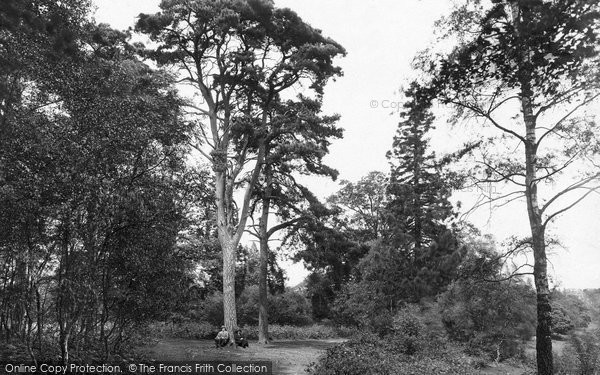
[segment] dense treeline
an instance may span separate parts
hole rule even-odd
[[[187,168],[184,161],[188,124],[182,119],[181,104],[169,74],[152,69],[136,58],[125,34],[87,21],[88,3],[84,1],[55,2],[51,1],[3,2],[0,11],[2,18],[0,49],[3,62],[1,75],[0,180],[0,257],[2,265],[0,332],[5,339],[17,338],[25,344],[31,359],[55,357],[57,347],[64,362],[81,356],[80,352],[95,351],[104,357],[116,351],[130,338],[129,330],[140,322],[155,318],[185,303],[184,296],[194,255],[178,245],[178,234],[186,224],[186,212],[191,201],[191,181],[197,180],[197,174]]]

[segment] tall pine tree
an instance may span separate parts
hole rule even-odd
[[[390,183],[388,187],[389,201],[387,208],[387,231],[386,242],[398,251],[403,259],[403,279],[401,288],[404,297],[415,300],[441,292],[452,280],[463,253],[450,226],[455,215],[453,206],[449,200],[453,186],[453,179],[451,174],[447,172],[445,167],[453,157],[446,157],[438,161],[434,152],[430,151],[427,135],[433,126],[434,117],[430,111],[428,102],[421,100],[415,85],[406,92],[407,98],[392,149],[387,155],[392,165]],[[460,157],[469,147],[453,156]]]
[[[437,161],[434,153],[429,151],[429,143],[425,135],[431,130],[434,118],[427,105],[415,100],[409,100],[405,105],[405,110],[402,114],[403,119],[399,124],[397,132],[393,142],[393,149],[386,154],[392,165],[391,178],[388,189],[390,201],[388,205],[389,235],[389,240],[396,244],[406,241],[408,236],[413,248],[418,249],[429,245],[446,230],[445,222],[453,216],[453,207],[449,200],[451,192],[451,183],[444,176],[442,163]],[[406,94],[410,98],[415,94],[410,88]]]

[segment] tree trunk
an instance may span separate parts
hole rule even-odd
[[[536,174],[537,168],[537,151],[535,129],[536,125],[529,87],[526,86],[522,88],[521,102],[526,130],[525,155],[526,159],[526,170],[525,189],[528,215],[532,237],[532,243],[534,258],[534,278],[536,289],[537,305],[536,351],[538,375],[553,375],[553,359],[551,333],[551,311],[547,273],[547,262],[545,244],[545,228],[542,224],[542,220],[538,202]]]
[[[258,342],[261,344],[267,344],[269,340],[268,327],[268,310],[267,312],[268,304],[267,277],[267,269],[268,245],[267,246],[268,239],[260,238],[260,249],[259,280],[259,320],[258,329],[259,337]]]
[[[237,323],[236,301],[235,290],[236,259],[237,243],[234,239],[230,231],[231,219],[228,215],[228,209],[230,209],[230,202],[227,196],[226,189],[226,154],[214,153],[213,169],[215,170],[215,195],[217,215],[217,223],[218,237],[222,252],[223,268],[222,274],[223,288],[223,301],[224,323],[230,335],[231,343],[235,346],[235,341],[233,336]]]
[[[44,314],[42,310],[42,305],[40,292],[38,287],[36,285],[35,292],[36,297],[37,323],[37,329],[36,333],[37,335],[37,346],[39,350],[40,357],[44,358],[43,357],[43,347],[42,342],[43,342]]]
[[[235,275],[236,253],[236,249],[237,245],[231,241],[226,241],[222,243],[223,261],[223,299],[224,323],[230,335],[231,340],[231,344],[235,345],[234,335],[234,331],[237,326],[237,318],[235,294]]]
[[[259,344],[267,344],[269,340],[268,329],[268,313],[267,309],[268,305],[267,284],[268,260],[268,240],[269,240],[267,231],[270,206],[270,198],[272,190],[272,178],[269,167],[265,168],[266,181],[266,185],[262,203],[262,211],[259,226],[260,249],[259,262],[259,299],[258,303],[259,311],[259,325],[258,329],[259,337]]]
[[[70,334],[68,333],[61,332],[60,335],[59,341],[61,352],[62,364],[65,365],[69,364],[69,356],[68,345]]]

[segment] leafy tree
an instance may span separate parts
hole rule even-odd
[[[380,236],[385,226],[384,210],[386,199],[387,176],[380,172],[372,172],[355,183],[342,180],[340,190],[328,198],[327,202],[331,207],[316,205],[312,208],[314,219],[296,232],[292,239],[295,245],[301,245],[301,249],[295,254],[295,259],[304,261],[312,273],[307,279],[307,291],[312,301],[313,313],[316,318],[329,318],[333,301],[337,293],[342,291],[343,285],[354,280],[358,273],[357,266],[361,258],[368,252],[370,247]]]
[[[182,295],[174,295],[163,286],[188,283],[189,263],[186,254],[176,252],[177,236],[183,226],[187,189],[181,181],[185,170],[184,156],[188,125],[181,119],[180,104],[169,75],[149,68],[131,55],[126,34],[82,22],[84,9],[78,8],[71,14],[69,7],[77,2],[45,3],[24,3],[24,9],[49,13],[49,25],[66,25],[67,31],[56,33],[75,37],[73,44],[90,46],[67,54],[46,45],[56,29],[18,27],[3,34],[9,42],[3,44],[2,58],[20,62],[6,73],[10,100],[3,101],[0,155],[2,188],[0,192],[0,224],[3,230],[0,240],[3,273],[9,275],[2,291],[18,286],[19,295],[3,296],[1,311],[5,335],[14,333],[24,340],[30,355],[35,360],[31,337],[37,331],[37,353],[44,347],[44,332],[50,326],[57,330],[62,360],[68,362],[72,352],[97,348],[106,356],[121,346],[133,324],[157,316],[167,308],[177,308],[182,302]],[[11,47],[22,53],[10,55]]]
[[[336,294],[342,290],[343,285],[353,280],[356,276],[356,267],[361,258],[369,251],[369,246],[351,240],[346,232],[337,228],[329,222],[335,217],[337,211],[326,211],[318,217],[320,220],[308,222],[306,226],[297,232],[293,240],[295,246],[302,246],[301,250],[296,253],[294,259],[304,261],[311,272],[306,281],[307,291],[311,300],[315,318],[324,318],[329,317],[331,305]]]
[[[389,184],[389,178],[382,172],[373,171],[368,174],[355,183],[348,181],[341,181],[342,186],[340,190],[328,198],[327,202],[340,212],[337,225],[345,230],[354,240],[365,243],[369,241],[373,241],[381,237],[386,228],[385,207],[389,198],[386,190]]]
[[[235,297],[235,253],[250,213],[251,198],[265,160],[269,134],[269,113],[279,101],[281,93],[304,82],[309,83],[309,88],[320,94],[328,78],[340,74],[340,69],[332,64],[332,59],[345,53],[342,47],[305,23],[292,10],[274,8],[270,1],[197,1],[178,0],[161,3],[162,12],[152,15],[141,14],[135,29],[148,35],[159,47],[146,53],[159,63],[176,66],[180,71],[184,81],[192,85],[202,97],[202,103],[190,103],[197,121],[198,142],[194,146],[211,164],[214,174],[218,237],[223,254],[223,300],[226,325],[231,332],[236,324]],[[237,206],[234,201],[234,191],[243,185],[245,190],[241,204]],[[248,175],[242,173],[253,160]]]
[[[593,118],[585,113],[585,107],[600,96],[597,67],[598,5],[596,1],[572,0],[559,2],[536,0],[497,0],[488,7],[481,6],[479,1],[467,2],[467,7],[458,10],[447,21],[450,31],[459,36],[460,45],[447,56],[422,55],[419,64],[428,74],[417,100],[426,103],[436,99],[457,109],[457,119],[476,118],[502,133],[497,145],[505,142],[507,149],[521,150],[520,156],[514,152],[507,157],[487,157],[482,161],[487,176],[476,181],[480,183],[507,182],[516,185],[519,190],[500,196],[496,200],[523,197],[527,206],[534,260],[533,271],[537,294],[537,364],[539,375],[553,374],[551,330],[551,310],[547,273],[546,228],[559,215],[582,201],[596,190],[599,176],[594,159],[598,150]],[[558,188],[552,188],[548,185],[576,165],[583,167],[586,163],[591,167],[577,179]],[[508,113],[513,115],[511,119],[502,116]],[[454,23],[459,18],[462,24]]]
[[[47,303],[40,298],[48,287],[44,281],[55,245],[46,229],[50,224],[47,219],[57,202],[57,197],[52,190],[55,175],[44,169],[52,152],[52,142],[47,133],[54,123],[45,110],[55,102],[46,89],[37,87],[44,84],[43,78],[52,75],[59,70],[56,65],[77,55],[74,36],[81,31],[82,21],[89,10],[85,1],[68,1],[58,4],[46,1],[7,1],[0,4],[0,205],[0,224],[2,231],[0,244],[4,281],[2,286],[3,296],[0,317],[2,330],[8,340],[15,334],[24,342],[30,357],[35,360],[31,339],[35,325],[40,328],[45,321],[40,309],[47,309]],[[43,332],[37,327],[37,341],[40,346]]]

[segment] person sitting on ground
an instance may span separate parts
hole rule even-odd
[[[248,341],[245,335],[241,329],[239,328],[238,327],[235,331],[235,339],[236,345],[242,347],[242,348],[246,348],[249,346]]]
[[[215,338],[215,344],[217,348],[221,348],[226,346],[228,344],[229,340],[229,333],[226,328],[226,326],[222,326],[220,331]]]

